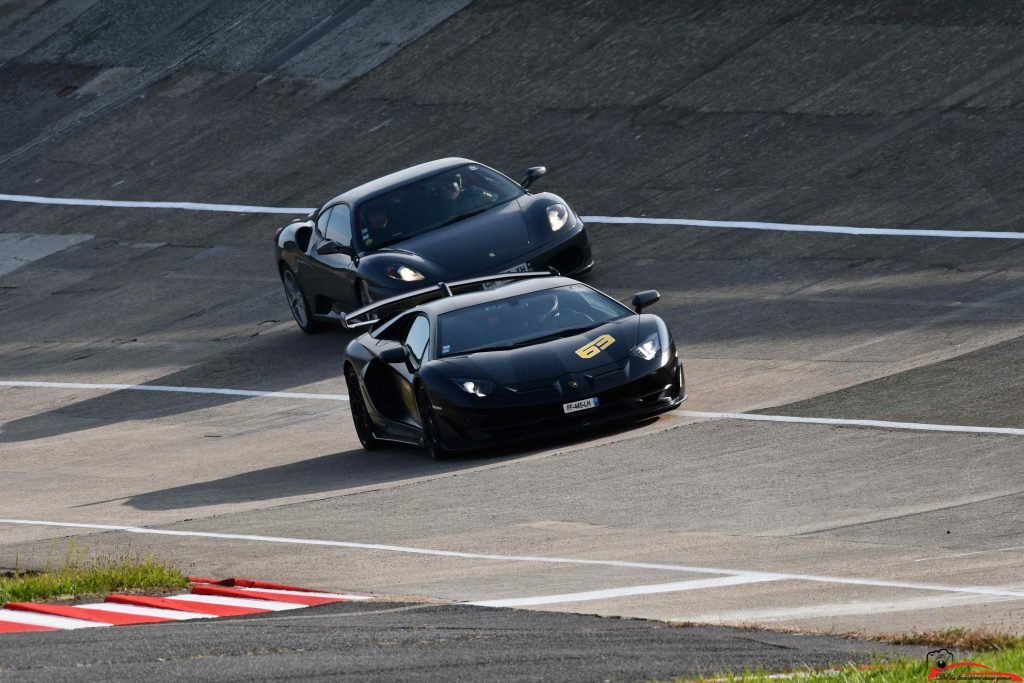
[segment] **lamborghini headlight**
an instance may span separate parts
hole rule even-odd
[[[392,264],[386,268],[386,274],[389,278],[406,282],[419,281],[424,279],[423,275],[417,271],[403,264]]]
[[[661,349],[660,333],[655,332],[648,337],[631,350],[632,355],[648,361],[652,360],[657,356]]]
[[[486,396],[494,390],[496,386],[495,383],[488,380],[474,379],[454,379],[455,384],[460,387],[463,391],[481,398]]]
[[[548,206],[546,210],[549,223],[552,231],[557,231],[572,221],[572,214],[566,205],[559,203]]]

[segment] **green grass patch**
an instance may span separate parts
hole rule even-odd
[[[150,554],[143,555],[126,550],[119,554],[88,558],[87,548],[79,546],[72,540],[63,556],[54,561],[52,546],[44,571],[23,571],[16,566],[12,571],[0,574],[0,603],[36,601],[51,599],[66,599],[78,596],[123,591],[180,589],[189,585],[186,577],[173,565]]]
[[[672,679],[673,683],[690,683],[694,681],[726,681],[730,683],[775,683],[788,680],[804,683],[927,683],[929,665],[923,657],[919,659],[900,658],[887,661],[878,661],[869,665],[852,664],[827,671],[798,670],[784,674],[764,672],[725,673],[699,678],[678,678]],[[954,650],[955,662],[975,662],[990,667],[993,672],[1006,672],[1024,677],[1024,646],[1018,640],[1017,644],[1005,648],[999,647],[983,651]],[[956,680],[955,675],[969,676],[974,672],[985,671],[979,668],[955,668],[950,671],[948,680]],[[942,681],[938,676],[932,681]],[[653,683],[659,683],[657,678]]]

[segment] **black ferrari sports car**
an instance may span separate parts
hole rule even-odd
[[[325,320],[339,320],[346,312],[429,284],[503,272],[521,272],[554,268],[565,275],[578,276],[593,267],[589,238],[582,222],[563,199],[551,193],[532,194],[527,189],[547,171],[544,167],[529,168],[520,184],[483,164],[460,158],[448,158],[414,166],[357,187],[334,198],[305,219],[298,219],[278,230],[275,239],[276,259],[288,302],[296,322],[305,332],[315,332]]]
[[[353,419],[361,444],[370,451],[386,440],[425,446],[436,460],[453,451],[472,449],[573,430],[615,420],[649,417],[678,407],[686,397],[683,367],[668,328],[660,318],[641,311],[661,298],[654,289],[634,295],[632,309],[581,282],[551,274],[534,272],[481,277],[419,290],[353,311],[345,317],[345,326],[371,328],[348,344],[344,367]]]

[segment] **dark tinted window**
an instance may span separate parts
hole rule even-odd
[[[611,321],[633,315],[632,311],[616,301],[582,284],[577,284],[539,291],[498,300],[446,313],[438,318],[439,357],[444,357],[466,352],[530,344],[535,340],[575,334]]]
[[[326,226],[325,237],[338,243],[347,246],[351,246],[352,240],[351,219],[350,221],[351,212],[349,206],[342,204],[332,207]]]
[[[425,351],[429,340],[429,323],[426,317],[422,316],[418,316],[413,322],[406,337],[405,343],[414,359],[418,362],[422,360]]]
[[[376,249],[455,222],[517,198],[524,192],[520,186],[493,170],[477,164],[467,164],[407,185],[364,202],[357,207],[356,212],[360,248],[366,250]]]
[[[329,207],[321,213],[317,219],[316,224],[317,231],[320,236],[325,236],[327,231],[327,227],[330,216],[333,210],[333,207]]]

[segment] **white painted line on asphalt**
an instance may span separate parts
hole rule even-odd
[[[188,594],[170,596],[166,599],[178,601],[221,605],[273,611],[282,611],[305,608],[307,605],[256,599],[247,599],[223,596]]]
[[[837,426],[857,426],[890,429],[987,434],[1011,435],[1020,436],[1024,435],[1024,429],[1016,428],[985,427],[941,424],[916,423],[852,419],[825,418],[721,412],[690,411],[680,410],[666,414],[681,417],[693,417],[715,419],[725,419],[768,422],[795,423]]]
[[[857,426],[890,429],[1024,436],[1024,428],[989,427],[868,420],[769,415],[742,413],[694,411],[678,410],[665,414],[669,416],[771,422],[811,424],[838,426]],[[130,384],[102,384],[9,380],[0,380],[0,386],[39,388],[96,390],[120,390],[223,395],[269,398],[340,401],[347,401],[349,397],[344,394],[330,394],[264,391],[217,388]]]
[[[314,208],[296,207],[277,207],[187,202],[137,201],[72,198],[60,198],[39,196],[8,194],[0,194],[0,201],[56,205],[98,206],[103,207],[133,208],[176,209],[184,210],[247,213],[284,214],[309,214]]]
[[[764,222],[635,217],[589,216],[579,217],[586,223],[663,225],[792,232],[846,234],[852,235],[963,238],[1001,239],[1018,240],[1024,239],[1024,232],[981,231],[967,230],[900,229],[894,228],[871,228],[840,226],[792,224]]]
[[[26,611],[2,609],[0,613],[0,621],[59,629],[75,629],[101,627],[109,627],[110,624],[83,620]]]
[[[0,519],[0,524],[90,529],[108,531],[118,531],[147,535],[161,535],[210,539],[370,550],[386,552],[467,559],[546,564],[561,564],[614,567],[749,577],[775,577],[779,580],[805,581],[830,584],[868,586],[1020,598],[1024,598],[1024,590],[1010,590],[997,587],[979,586],[959,586],[880,579],[783,573],[630,561],[489,554],[342,541],[265,536],[241,534],[161,529],[104,524],[15,519]]]
[[[317,394],[311,393],[266,391],[197,387],[127,384],[104,384],[5,380],[0,380],[0,386],[39,388],[74,389],[91,390],[119,390],[222,395],[271,398],[347,401],[349,396],[338,394]]]
[[[769,574],[757,575],[729,576],[670,583],[633,586],[609,589],[521,598],[502,599],[471,602],[466,604],[487,607],[519,607],[610,599],[631,596],[705,589],[781,580],[780,576]]]
[[[793,224],[749,221],[727,221],[677,218],[627,217],[594,215],[579,217],[586,223],[662,225],[771,231],[825,233],[876,236],[894,236],[1023,240],[1024,232],[879,228],[870,228],[842,226]],[[0,194],[0,201],[61,205],[72,205],[129,208],[173,209],[200,211],[277,214],[308,214],[316,209],[312,207],[284,207],[186,202],[137,201],[72,198],[60,198],[28,195]]]
[[[672,621],[719,624],[744,624],[756,622],[781,622],[793,620],[874,614],[884,614],[939,609],[1008,601],[1013,601],[1015,598],[975,595],[940,595],[902,600],[862,601],[843,603],[825,603],[821,604],[759,609],[722,610],[696,614],[684,614]]]
[[[97,603],[74,606],[85,609],[97,610],[109,612],[178,620],[186,620],[208,618],[215,618],[215,615],[187,612],[167,609],[138,606],[111,602],[112,603]]]

